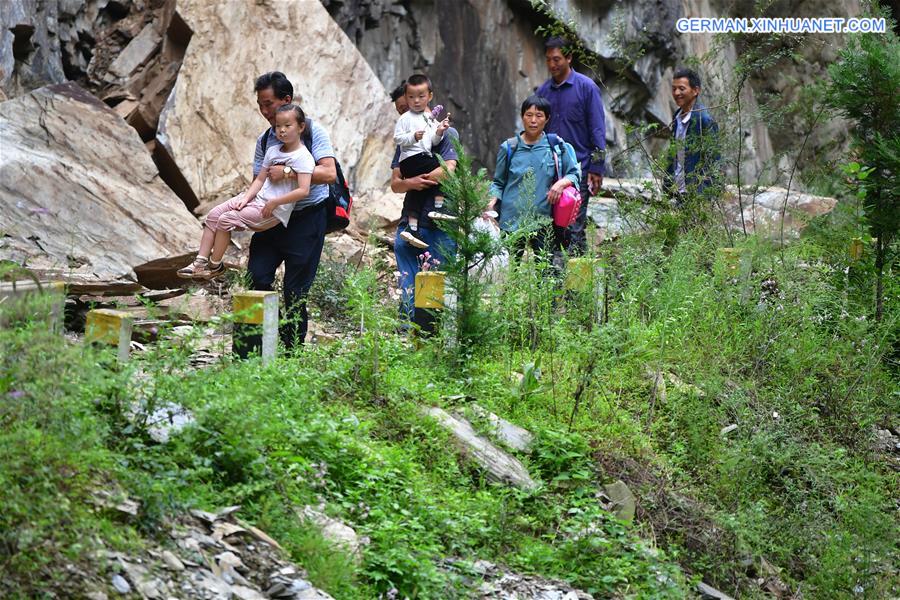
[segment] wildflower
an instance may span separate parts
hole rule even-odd
[[[10,390],[7,395],[11,398],[14,399],[18,399],[24,397],[27,393],[21,390]]]

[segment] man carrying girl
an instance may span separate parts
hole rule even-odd
[[[178,276],[187,279],[208,280],[224,273],[223,257],[231,238],[231,231],[249,229],[255,231],[264,231],[278,225],[288,226],[295,203],[309,196],[311,177],[315,164],[311,155],[301,140],[306,124],[305,115],[299,106],[287,103],[276,110],[274,127],[277,138],[282,144],[270,147],[267,151],[260,171],[247,191],[217,206],[209,213],[205,222],[197,257],[192,264],[178,271]],[[296,173],[296,179],[284,177],[275,182],[267,177],[268,168],[273,165],[281,165],[287,174]]]

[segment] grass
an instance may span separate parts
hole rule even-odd
[[[257,361],[228,362],[200,371],[188,370],[185,345],[172,342],[119,369],[108,352],[65,343],[32,317],[0,331],[0,452],[0,564],[14,596],[36,596],[59,588],[65,561],[86,560],[98,540],[121,548],[140,543],[168,513],[190,507],[243,506],[241,515],[280,541],[316,584],[338,598],[441,598],[468,597],[463,577],[442,567],[443,558],[488,559],[525,572],[564,579],[598,597],[682,598],[699,578],[741,597],[763,597],[753,580],[765,558],[789,587],[815,598],[871,597],[891,598],[897,591],[897,474],[870,448],[873,428],[897,424],[897,287],[889,288],[885,322],[873,323],[866,301],[868,276],[846,277],[847,262],[834,238],[837,228],[815,223],[805,238],[781,251],[758,239],[741,243],[754,265],[746,279],[727,277],[715,262],[718,239],[686,236],[672,246],[644,235],[602,247],[609,274],[610,321],[602,327],[587,327],[594,308],[555,289],[537,265],[526,261],[490,301],[492,338],[476,348],[447,347],[439,337],[417,349],[393,333],[393,306],[382,300],[379,280],[372,272],[340,275],[353,312],[348,322],[365,330],[333,345],[309,348],[262,368]],[[447,434],[420,413],[423,405],[462,409],[472,400],[536,433],[534,452],[519,457],[542,487],[531,494],[497,486],[451,451]],[[359,563],[333,548],[296,516],[295,508],[311,504],[352,525],[368,542]],[[160,445],[124,415],[136,404],[146,409],[173,401],[193,410],[197,422]],[[601,484],[624,479],[639,498],[636,523],[619,522],[600,507],[597,494]],[[91,505],[92,489],[118,485],[143,501],[139,521],[125,522]],[[660,372],[667,380],[665,397],[653,389],[647,370]],[[719,431],[730,423],[739,426],[726,436]]]

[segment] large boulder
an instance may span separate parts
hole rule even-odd
[[[0,104],[0,221],[0,257],[40,271],[55,271],[64,276],[86,276],[104,279],[135,278],[133,267],[153,259],[187,252],[198,243],[200,229],[197,221],[160,178],[157,169],[136,132],[112,110],[72,82],[40,88],[24,96]]]
[[[396,116],[387,93],[362,56],[317,0],[275,0],[223,3],[216,0],[184,0],[177,9],[193,32],[174,90],[161,116],[158,139],[168,150],[201,202],[226,197],[249,185],[255,140],[268,125],[257,110],[253,85],[255,77],[267,71],[282,70],[295,86],[295,97],[309,117],[317,120],[325,127],[354,190],[385,188],[390,176],[388,164],[392,151],[392,133]]]
[[[352,225],[357,229],[363,231],[388,232],[392,234],[399,222],[402,210],[403,196],[389,191],[376,191],[359,197],[355,203],[351,215]]]
[[[805,226],[810,219],[831,212],[838,202],[835,198],[814,195],[778,187],[774,187],[744,190],[739,197],[736,186],[727,186],[723,199],[723,206],[733,229],[746,228],[748,232],[752,231],[775,238],[780,236],[782,229],[787,237],[795,237]]]

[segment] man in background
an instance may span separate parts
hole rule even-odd
[[[545,56],[550,78],[536,90],[536,94],[547,99],[551,105],[551,118],[544,131],[558,135],[574,147],[581,169],[581,188],[582,204],[575,222],[567,231],[566,247],[570,254],[579,255],[587,250],[586,230],[588,201],[591,195],[598,193],[601,187],[605,170],[605,124],[604,109],[600,89],[592,79],[571,69],[572,53],[562,37],[552,37],[545,44]]]
[[[678,107],[670,126],[671,144],[668,155],[668,162],[666,172],[666,183],[667,193],[680,206],[689,195],[701,196],[712,190],[712,185],[718,178],[720,168],[717,124],[704,105],[698,101],[701,90],[701,81],[699,75],[691,69],[681,68],[674,73],[672,83],[672,97]]]

